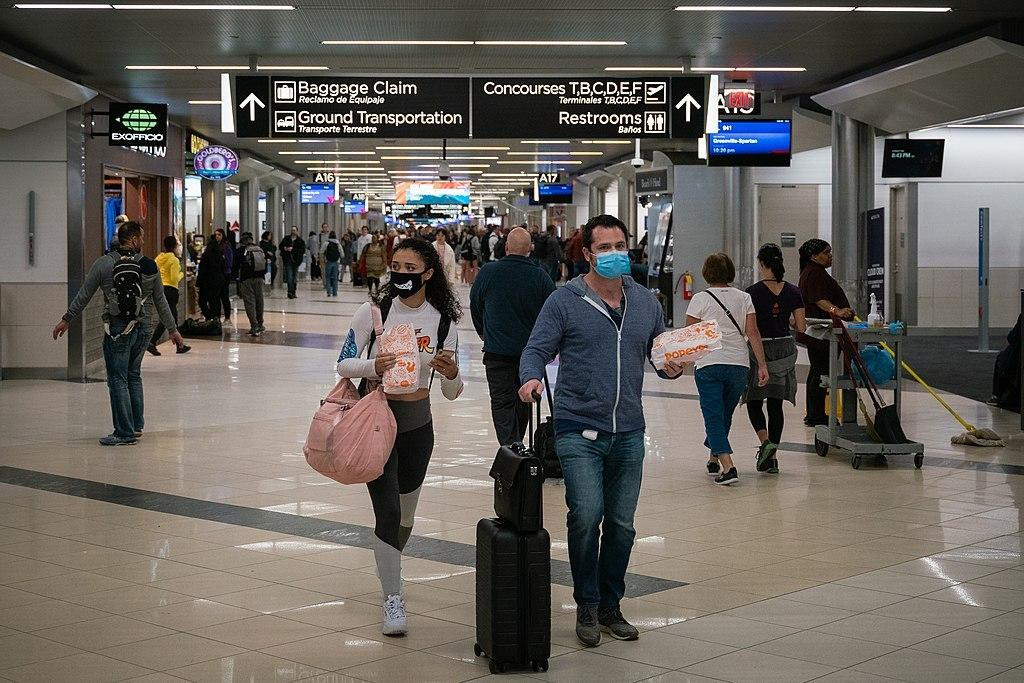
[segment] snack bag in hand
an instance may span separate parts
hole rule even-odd
[[[720,331],[716,320],[708,320],[699,322],[684,328],[669,330],[656,337],[653,343],[651,355],[652,360],[657,368],[662,368],[667,360],[687,362],[694,362],[702,359],[714,351],[722,348]]]
[[[385,331],[381,338],[380,353],[393,353],[399,356],[397,364],[385,372],[382,378],[382,384],[386,394],[404,394],[416,392],[419,387],[419,355],[418,344],[415,331],[411,325],[406,323],[401,323]]]

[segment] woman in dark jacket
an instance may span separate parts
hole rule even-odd
[[[224,251],[224,232],[218,228],[204,250],[200,259],[196,284],[199,292],[199,305],[204,318],[208,320],[219,319],[221,315],[221,294],[226,281]]]

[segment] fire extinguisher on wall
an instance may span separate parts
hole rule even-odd
[[[682,285],[682,299],[688,301],[692,299],[694,293],[693,290],[693,276],[689,271],[685,271],[679,280],[677,287],[678,291],[678,285]]]

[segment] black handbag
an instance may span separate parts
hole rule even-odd
[[[497,516],[512,525],[521,533],[531,533],[539,530],[543,527],[542,510],[542,488],[545,475],[542,460],[535,455],[532,436],[533,422],[531,410],[530,439],[530,447],[517,443],[499,448],[489,474],[494,480],[494,508]]]
[[[554,478],[559,479],[563,478],[562,468],[557,456],[556,449],[553,415],[553,400],[549,384],[545,375],[544,381],[545,391],[549,408],[549,416],[541,421],[541,406],[539,401],[537,405],[537,427],[533,435],[536,455],[542,460],[544,474],[546,479]]]

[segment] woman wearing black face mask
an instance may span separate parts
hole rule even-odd
[[[399,430],[394,448],[382,475],[368,486],[375,517],[373,548],[382,589],[383,635],[399,636],[407,632],[405,603],[401,588],[401,563],[402,551],[411,534],[419,492],[427,470],[434,443],[429,387],[434,378],[440,381],[442,393],[448,400],[456,400],[464,387],[455,358],[458,348],[457,323],[461,315],[461,309],[445,275],[437,252],[430,243],[420,239],[407,239],[398,244],[392,257],[390,279],[370,303],[363,304],[354,316],[338,361],[337,370],[341,376],[356,379],[379,380],[385,371],[396,365],[398,358],[395,354],[379,353],[373,331],[372,305],[380,307],[386,330],[401,322],[411,324],[417,336],[420,354],[419,389],[413,393],[387,396]]]

